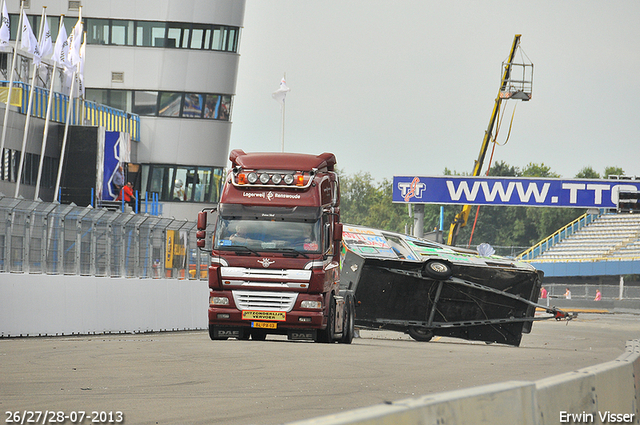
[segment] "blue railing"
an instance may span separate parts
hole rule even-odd
[[[107,131],[116,131],[128,133],[133,141],[140,141],[140,120],[138,115],[130,113],[91,101],[75,99],[72,103],[71,125],[84,125],[105,127]],[[66,123],[67,111],[69,103],[69,96],[57,92],[53,92],[52,110],[50,116],[51,121],[59,123]],[[49,96],[49,90],[45,88],[36,86],[34,90],[34,94],[31,112],[32,116],[45,119]],[[23,114],[27,112],[29,96],[31,85],[23,82],[14,82],[14,87],[22,89],[22,101],[18,111]],[[9,81],[0,81],[2,85],[7,86]]]

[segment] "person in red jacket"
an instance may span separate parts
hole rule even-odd
[[[130,182],[126,182],[128,183],[124,186],[123,186],[118,196],[117,200],[119,201],[123,199],[127,203],[135,210],[135,203],[136,199],[133,192],[133,184]]]

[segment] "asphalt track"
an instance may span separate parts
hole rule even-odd
[[[364,331],[351,345],[292,342],[279,337],[270,337],[265,341],[211,341],[204,331],[146,334],[13,338],[0,339],[0,404],[3,421],[8,424],[9,412],[39,411],[88,412],[83,424],[91,423],[91,412],[123,412],[125,424],[279,424],[421,395],[511,380],[534,380],[613,360],[623,353],[626,340],[640,339],[640,316],[628,314],[583,314],[569,323],[552,321],[536,322],[531,333],[524,336],[520,347],[480,343],[439,337],[428,343],[417,342],[402,334],[388,331]]]

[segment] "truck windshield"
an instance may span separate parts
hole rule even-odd
[[[214,249],[231,249],[241,246],[257,251],[271,250],[276,251],[296,251],[302,253],[319,253],[322,245],[320,239],[321,219],[314,222],[281,221],[234,219],[219,218],[214,244]]]

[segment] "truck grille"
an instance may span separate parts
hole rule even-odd
[[[288,312],[292,310],[297,298],[297,293],[284,292],[240,291],[233,291],[233,296],[235,303],[239,310],[255,310],[278,311]]]

